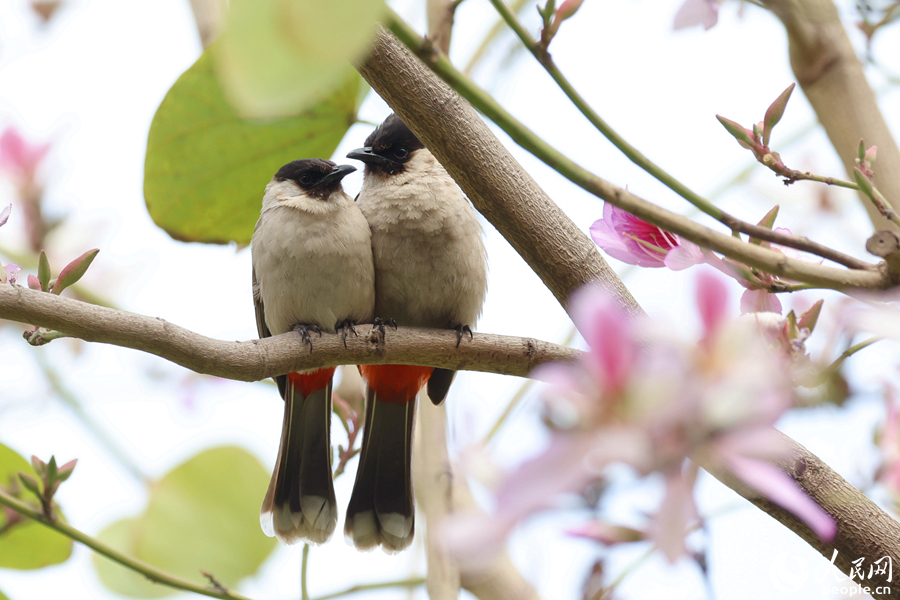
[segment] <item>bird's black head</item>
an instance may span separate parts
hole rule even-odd
[[[350,173],[356,171],[355,167],[348,165],[337,165],[331,161],[320,159],[304,159],[293,161],[281,167],[275,175],[275,181],[282,181],[290,180],[297,184],[309,196],[323,200],[327,200],[332,193],[341,189],[341,180]]]
[[[395,174],[403,171],[407,162],[415,151],[425,147],[422,143],[396,114],[391,114],[384,122],[369,135],[365,142],[365,147],[357,149],[348,154],[347,157],[359,160],[367,164],[367,169],[371,169],[388,174]]]

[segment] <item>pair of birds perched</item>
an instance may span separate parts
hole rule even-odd
[[[456,328],[459,335],[479,317],[486,289],[486,255],[474,210],[447,172],[402,121],[393,113],[348,157],[365,162],[364,182],[356,201],[343,192],[341,180],[356,168],[319,159],[297,160],[282,167],[266,188],[261,214],[252,238],[253,292],[260,338],[296,330],[313,349],[309,333],[342,331],[346,335],[356,323],[371,323],[375,316],[405,326]],[[411,449],[416,396],[427,382],[429,396],[436,405],[446,397],[454,372],[417,366],[383,365],[359,367],[366,386],[366,415],[357,477],[347,511],[345,534],[359,550],[382,546],[387,552],[401,551],[411,543],[414,531],[414,504],[411,480]],[[282,435],[277,462],[260,512],[263,531],[288,543],[304,540],[319,544],[329,540],[336,526],[337,508],[332,480],[330,431],[332,367],[276,377],[285,406]]]

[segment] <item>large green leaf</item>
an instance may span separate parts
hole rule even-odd
[[[226,30],[219,39],[214,56],[218,73],[227,97],[243,116],[270,118],[291,115],[319,100],[327,90],[339,82],[347,65],[363,56],[370,46],[376,23],[387,13],[383,0],[309,0],[231,0]]]
[[[258,215],[265,186],[280,167],[296,158],[329,158],[354,121],[365,85],[357,73],[345,66],[343,83],[327,98],[294,117],[258,121],[242,120],[223,96],[214,73],[211,48],[175,82],[157,111],[150,128],[145,166],[144,195],[152,219],[176,240],[248,244]]]
[[[254,573],[276,545],[275,539],[264,536],[259,525],[259,507],[268,483],[268,475],[258,460],[239,447],[217,447],[195,456],[171,471],[151,487],[149,503],[143,515],[113,523],[98,535],[102,541],[128,554],[170,573],[204,584],[209,582],[200,574],[201,570],[211,573],[225,586],[233,586],[241,579]],[[174,593],[171,589],[150,583],[144,578],[100,556],[95,556],[95,562],[100,578],[107,587],[118,593],[139,598],[154,598]]]
[[[61,563],[68,559],[72,552],[73,543],[70,539],[39,523],[29,520],[16,523],[0,535],[0,567],[5,568],[28,570]],[[9,482],[18,480],[18,472],[22,471],[34,477],[36,475],[29,461],[22,457],[6,446],[0,444],[0,485],[5,487]],[[37,499],[32,493],[23,490],[21,499],[29,503],[37,504]],[[8,524],[8,517],[5,511],[0,511],[0,531]]]

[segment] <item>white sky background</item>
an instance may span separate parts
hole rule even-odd
[[[54,269],[92,246],[102,249],[85,281],[127,310],[162,318],[210,337],[246,340],[256,336],[250,293],[249,250],[174,242],[152,224],[143,203],[142,174],[146,138],[152,116],[170,85],[199,56],[200,48],[186,0],[70,0],[47,29],[40,26],[21,0],[0,2],[0,126],[17,125],[30,139],[55,141],[45,166],[48,177],[47,213],[68,217],[52,244]],[[157,358],[111,347],[57,342],[39,350],[25,346],[14,327],[0,330],[0,361],[4,374],[0,404],[0,440],[26,456],[80,458],[75,475],[58,494],[71,524],[90,533],[142,510],[145,499],[139,485],[50,394],[31,355],[41,353],[65,374],[65,381],[131,460],[151,476],[159,476],[198,451],[218,444],[237,444],[253,452],[268,468],[274,461],[281,422],[281,403],[268,385],[203,380]],[[634,145],[697,191],[708,192],[745,166],[749,158],[713,118],[716,112],[748,126],[761,119],[768,104],[791,82],[784,31],[773,16],[747,5],[739,18],[737,2],[726,2],[719,25],[711,30],[670,31],[678,1],[629,0],[615,3],[587,0],[579,14],[564,25],[552,48],[555,59],[598,112]],[[833,584],[823,560],[796,536],[707,477],[701,511],[738,507],[711,522],[711,578],[718,598],[824,598],[823,586]],[[540,68],[524,54],[504,63],[513,38],[507,34],[475,75],[505,106],[547,140],[596,173],[651,200],[687,213],[686,203],[627,161],[573,109]],[[893,376],[895,363],[870,351],[852,362],[858,394],[845,409],[823,408],[787,416],[782,428],[854,483],[863,484],[871,466],[870,438],[882,410],[876,395],[884,377]],[[775,203],[782,204],[778,224],[861,257],[870,226],[854,197],[842,190],[827,190],[839,212],[826,216],[812,214],[823,188],[801,183],[787,190],[760,167],[749,185],[727,194],[721,205],[741,218],[756,221]],[[561,341],[571,326],[564,312],[499,234],[486,224],[491,270],[489,294],[478,330]],[[575,598],[599,548],[560,533],[585,515],[570,513],[534,520],[518,530],[510,542],[514,560],[547,600]],[[337,537],[311,553],[310,590],[313,597],[357,583],[405,577],[424,563],[415,550],[391,557],[378,552],[358,554]],[[0,588],[14,600],[54,598],[115,598],[99,584],[86,549],[77,545],[71,561],[35,573],[0,570]],[[485,433],[521,380],[482,374],[462,374],[448,400],[456,450]],[[648,313],[673,320],[686,335],[696,332],[691,296],[694,272],[630,270],[625,281]],[[621,598],[700,599],[707,594],[692,565],[669,568],[655,558],[623,584]],[[514,154],[584,231],[600,216],[602,204],[511,144]],[[240,591],[252,598],[298,598],[300,546],[280,549]],[[543,439],[533,394],[495,442],[497,461],[508,466],[539,449]],[[453,58],[462,66],[495,17],[486,0],[465,0],[457,14]],[[789,166],[844,176],[824,134],[819,132],[780,152]],[[773,138],[774,147],[813,117],[799,88]],[[610,509],[628,519],[630,502],[652,510],[651,486],[624,486],[626,497]],[[874,53],[882,60],[900,56],[895,28],[878,36]],[[21,242],[21,212],[14,206],[11,220],[0,232],[0,243],[11,247]],[[335,154],[337,161],[364,139],[370,128],[357,124]],[[881,107],[896,133],[900,95],[883,94]],[[379,122],[389,111],[381,101],[370,98],[360,117]],[[356,462],[336,484],[339,505],[347,505]],[[409,1],[394,5],[422,29],[422,3]],[[805,308],[821,296],[833,310],[837,296],[813,293],[785,301]],[[645,549],[615,553],[611,565],[626,565]],[[0,181],[0,206],[14,201],[12,188]],[[360,172],[344,180],[349,194],[359,190]],[[370,593],[369,598],[407,597],[404,591]],[[525,12],[532,31],[538,31],[534,9]],[[737,315],[740,288],[733,283],[733,313]]]

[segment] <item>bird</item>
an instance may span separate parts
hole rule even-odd
[[[365,147],[354,150],[346,156],[365,163],[363,184],[356,201],[371,227],[375,273],[375,317],[398,325],[456,329],[458,343],[474,326],[483,306],[487,285],[487,260],[480,223],[472,206],[442,165],[397,115],[392,113],[365,141]],[[388,553],[398,552],[410,545],[414,535],[414,502],[411,477],[412,437],[417,395],[424,385],[434,405],[444,401],[455,372],[445,369],[400,365],[375,365],[359,367],[366,386],[366,411],[358,471],[345,520],[345,536],[360,550],[380,546]]]
[[[321,159],[303,159],[290,162],[279,169],[265,189],[260,216],[251,239],[253,294],[259,338],[296,331],[313,352],[312,333],[341,331],[345,340],[355,324],[372,322],[374,306],[374,270],[369,226],[354,200],[343,191],[342,179],[357,168]],[[293,373],[274,377],[284,404],[283,428],[276,464],[261,508],[260,519],[263,532],[288,544],[303,540],[320,545],[328,540],[337,526],[337,511],[331,466],[332,453],[330,435],[332,377],[335,367]]]

